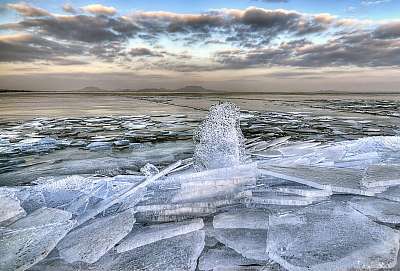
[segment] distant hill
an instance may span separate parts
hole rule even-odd
[[[157,88],[153,88],[133,89],[126,88],[122,89],[117,89],[113,91],[117,92],[125,92],[146,93],[205,93],[216,92],[220,92],[222,91],[207,89],[201,86],[191,85],[187,86],[185,86],[181,88],[175,89]]]
[[[196,92],[208,92],[213,91],[215,90],[210,90],[205,88],[201,86],[191,85],[187,86],[186,86],[182,88],[177,89],[174,91],[178,91],[181,92],[179,91]]]
[[[21,92],[31,92],[33,91],[27,90],[22,90],[6,89],[0,89],[0,93],[6,93]]]
[[[90,86],[77,90],[77,91],[82,92],[106,92],[109,90],[102,89],[98,87]]]

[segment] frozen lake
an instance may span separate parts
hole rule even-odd
[[[400,97],[392,95],[379,96],[249,95],[245,94],[181,96],[86,95],[66,94],[0,94],[0,256],[0,270],[58,271],[81,270],[205,270],[305,270],[398,270],[397,257],[399,246],[400,204],[400,109]],[[207,128],[193,141],[193,133],[206,117],[210,106],[228,100],[239,106],[238,119],[234,121],[210,118]],[[196,174],[192,167],[192,156],[212,166],[227,163],[226,168],[204,168]],[[241,160],[241,165],[229,165],[243,146],[247,156]],[[241,132],[235,133],[239,119]],[[219,150],[226,155],[218,158]],[[215,163],[207,163],[211,156]]]

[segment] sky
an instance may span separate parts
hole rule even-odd
[[[188,85],[200,85],[207,88],[240,91],[307,91],[311,92],[336,90],[341,91],[400,91],[400,0],[230,0],[159,0],[105,1],[73,0],[69,1],[41,0],[20,2],[0,0],[0,89],[52,90],[74,90],[89,86],[113,90],[151,88],[178,88]]]

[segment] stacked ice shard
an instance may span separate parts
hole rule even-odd
[[[90,271],[138,270],[147,271],[181,270],[220,271],[244,270],[297,271],[323,270],[336,271],[398,270],[400,211],[400,137],[368,137],[356,140],[328,143],[311,141],[295,142],[288,137],[268,140],[263,135],[245,140],[239,126],[240,110],[233,103],[213,105],[208,116],[196,131],[193,161],[178,162],[166,168],[147,163],[136,164],[134,159],[113,157],[112,159],[95,158],[72,163],[58,162],[43,168],[44,175],[23,173],[17,176],[35,181],[25,186],[0,187],[0,270],[59,271],[85,270]],[[59,145],[54,141],[39,141],[49,151]],[[35,141],[33,146],[41,151],[46,149]],[[119,146],[126,146],[126,142],[114,142]],[[17,175],[6,173],[5,179]],[[124,170],[114,171],[110,165]],[[164,151],[169,155],[174,151]]]

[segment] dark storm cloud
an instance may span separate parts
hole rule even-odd
[[[393,39],[400,38],[400,22],[392,22],[394,23],[389,23],[382,25],[376,29],[373,33],[373,34],[376,38],[383,39]]]
[[[79,60],[71,59],[70,59],[55,58],[51,60],[52,64],[60,65],[64,66],[79,65],[86,65],[91,64],[88,62]]]
[[[42,18],[29,19],[19,22],[15,28],[19,28],[35,30],[40,34],[57,38],[62,40],[79,41],[92,43],[127,39],[135,34],[138,29],[135,25],[121,18],[111,18],[104,16],[97,16],[78,15],[74,16],[57,16]]]
[[[162,57],[164,56],[160,53],[147,48],[133,48],[131,49],[130,49],[128,54],[131,56],[136,57],[144,56],[151,57]]]
[[[213,40],[212,36],[217,34],[225,36],[226,42],[237,44],[244,47],[255,47],[267,44],[280,34],[290,34],[299,36],[322,32],[328,28],[332,22],[332,18],[327,15],[310,16],[283,10],[269,10],[253,7],[242,10],[226,10],[214,11],[202,14],[180,14],[165,12],[138,12],[131,15],[130,19],[141,27],[143,33],[150,34],[153,38],[164,34],[175,35],[179,38],[183,35],[188,44],[207,42],[207,40]]]
[[[61,44],[57,42],[27,34],[18,35],[4,36],[0,37],[0,62],[29,62],[35,60],[46,60],[59,59],[62,57],[72,55],[82,54],[82,47],[78,46]]]
[[[222,15],[218,13],[214,12],[203,14],[180,14],[165,12],[137,12],[129,16],[132,20],[142,27],[143,30],[149,33],[154,33],[158,34],[165,33],[189,33],[208,32],[213,29],[220,27],[225,23]]]
[[[391,40],[375,39],[372,34],[368,33],[354,33],[334,39],[322,44],[315,44],[304,42],[290,43],[284,43],[278,46],[264,49],[245,50],[223,51],[216,53],[215,60],[229,68],[241,68],[255,66],[274,66],[317,67],[354,66],[364,67],[391,66],[400,66],[400,41],[395,39]]]
[[[108,42],[97,44],[91,45],[88,50],[90,55],[93,55],[104,61],[109,62],[114,62],[114,61],[125,57],[126,55],[124,52],[125,48],[125,44],[118,41],[114,41],[112,42]]]
[[[32,17],[37,16],[39,18],[27,18],[17,23],[3,24],[0,29],[27,30],[58,39],[94,43],[123,40],[137,36],[148,41],[155,42],[162,36],[166,35],[173,40],[183,40],[187,44],[206,43],[210,40],[216,40],[212,36],[219,35],[225,37],[225,41],[244,47],[258,47],[266,45],[280,34],[302,36],[314,33],[322,33],[332,24],[331,20],[322,18],[327,15],[310,16],[283,10],[269,10],[253,7],[242,10],[225,10],[213,11],[202,14],[181,14],[165,12],[137,12],[127,17],[111,17],[103,15],[108,7],[101,6],[101,10],[96,6],[91,5],[84,8],[91,7],[92,12],[96,12],[97,16],[81,15],[60,16],[52,15],[47,12],[39,11],[40,9],[29,6],[33,11],[23,10]],[[74,12],[73,7],[66,5],[63,9],[69,12]],[[42,17],[42,15],[50,15]]]
[[[290,55],[289,51],[279,48],[267,48],[265,49],[239,50],[241,49],[220,51],[215,54],[215,61],[223,65],[224,68],[235,69],[239,69],[256,66],[269,66],[276,65],[285,61]]]

